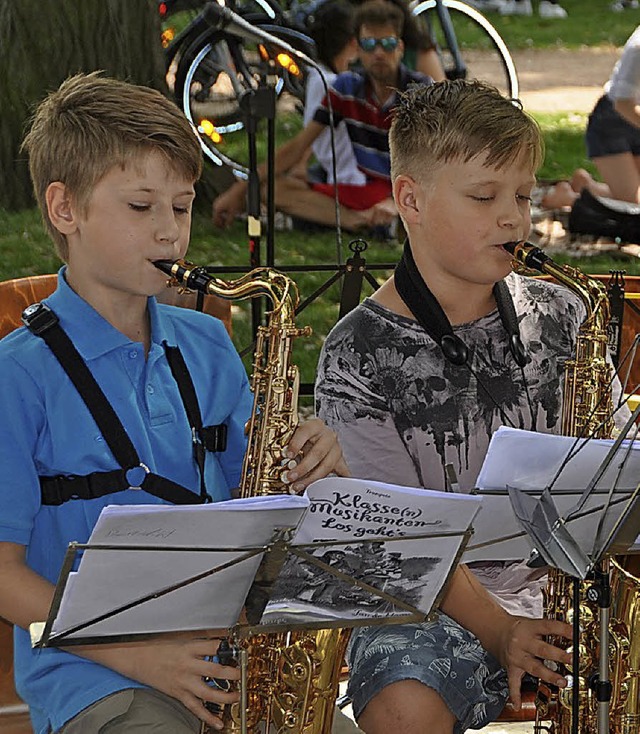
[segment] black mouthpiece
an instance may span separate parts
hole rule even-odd
[[[551,261],[551,258],[547,255],[538,247],[530,243],[524,241],[516,242],[509,242],[502,244],[503,248],[511,254],[522,264],[531,269],[543,272],[545,264]]]
[[[169,260],[159,260],[153,262],[154,266],[167,275],[172,276],[172,271],[173,261]]]

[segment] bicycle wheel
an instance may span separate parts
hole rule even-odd
[[[458,78],[479,79],[492,84],[508,97],[517,98],[519,93],[519,85],[516,69],[509,50],[500,35],[488,20],[475,9],[459,0],[441,0],[449,15],[465,68],[461,70],[457,66],[455,59],[444,36],[441,23],[437,13],[436,0],[415,1],[412,7],[413,14],[425,20],[439,49],[447,78]]]
[[[177,102],[198,133],[204,153],[213,163],[230,165],[235,173],[241,176],[247,171],[237,157],[225,152],[229,142],[245,126],[238,100],[243,91],[257,87],[260,79],[266,76],[275,77],[275,90],[278,97],[284,89],[300,100],[304,94],[304,69],[286,54],[281,56],[279,48],[266,45],[253,45],[220,32],[208,31],[194,41],[179,60],[175,77],[174,94]],[[281,38],[291,46],[308,45],[304,53],[308,53],[310,39],[295,30],[263,23],[259,26],[269,33]]]

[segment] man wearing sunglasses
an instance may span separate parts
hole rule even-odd
[[[337,183],[341,225],[346,229],[354,231],[388,225],[396,218],[396,210],[391,193],[388,133],[397,91],[403,91],[412,83],[430,84],[432,79],[402,66],[401,60],[404,52],[402,37],[404,17],[398,6],[387,0],[369,0],[357,9],[354,23],[358,46],[359,69],[338,74],[328,92],[335,126],[344,120],[358,166],[367,179],[363,185]],[[324,225],[335,226],[335,184],[308,183],[288,174],[324,129],[330,125],[329,104],[326,96],[312,119],[299,134],[275,151],[275,204],[279,210],[301,219]],[[227,226],[245,208],[247,184],[238,180],[231,188],[213,202],[213,219],[217,226]],[[265,181],[264,165],[259,172]]]

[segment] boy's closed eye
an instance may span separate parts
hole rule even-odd
[[[150,204],[135,203],[131,202],[129,206],[133,211],[142,212],[148,211],[152,208]],[[176,205],[172,208],[177,215],[185,215],[190,213],[191,209],[191,205]]]

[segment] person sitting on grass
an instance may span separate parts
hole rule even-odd
[[[369,227],[386,226],[395,220],[396,210],[391,193],[388,138],[390,115],[399,93],[412,84],[430,84],[432,79],[405,68],[401,63],[404,48],[402,40],[403,14],[397,6],[386,0],[370,0],[356,10],[354,25],[362,70],[339,73],[329,91],[335,125],[345,122],[360,170],[365,174],[366,182],[362,185],[337,183],[341,225],[346,229],[356,231]],[[288,174],[331,122],[326,99],[316,112],[312,121],[293,139],[278,148],[275,158],[275,204],[277,209],[295,217],[327,226],[336,225],[335,188],[333,183],[308,183]],[[247,182],[239,180],[213,202],[213,221],[217,227],[227,227],[246,207]],[[262,165],[260,171],[263,182],[266,169]]]

